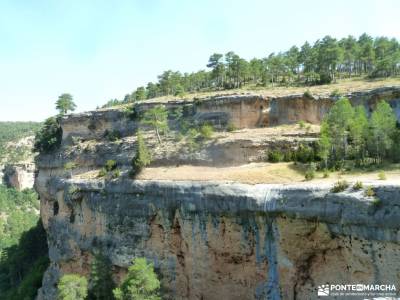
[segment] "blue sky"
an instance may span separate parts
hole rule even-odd
[[[312,42],[328,34],[338,38],[351,34],[357,36],[364,32],[374,36],[383,35],[400,39],[400,0],[338,0],[332,1],[312,0],[296,1],[282,0],[276,1],[262,0],[203,0],[199,1],[167,0],[117,1],[89,0],[0,0],[0,121],[11,120],[42,120],[55,113],[54,102],[61,93],[68,92],[73,95],[79,111],[90,110],[112,98],[120,98],[137,87],[155,79],[163,70],[195,71],[205,68],[209,55],[215,52],[225,53],[231,50],[248,59],[267,56],[270,52],[287,50],[293,44],[300,46],[306,40]]]

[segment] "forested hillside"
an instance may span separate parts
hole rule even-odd
[[[9,163],[14,162],[20,161],[25,159],[31,155],[31,150],[29,145],[24,144],[18,145],[16,144],[10,147],[7,147],[7,144],[11,142],[14,143],[23,138],[34,135],[36,131],[40,128],[41,124],[37,122],[0,122],[0,163],[5,162]]]
[[[135,91],[125,96],[123,100],[111,99],[104,107],[167,95],[182,96],[186,93],[205,91],[239,88],[249,85],[264,87],[280,85],[291,86],[324,84],[334,82],[338,79],[349,78],[357,76],[364,76],[372,78],[395,76],[400,74],[400,45],[397,39],[385,37],[378,37],[374,38],[366,34],[362,34],[359,38],[351,36],[338,40],[330,36],[326,36],[312,44],[308,42],[299,47],[295,45],[286,51],[270,54],[263,58],[254,58],[248,61],[232,51],[225,54],[215,53],[210,56],[206,66],[209,70],[202,70],[192,73],[182,73],[178,71],[168,70],[159,75],[157,82],[150,82],[145,86],[138,87]]]
[[[25,190],[21,192],[0,185],[0,292],[0,299],[33,299],[36,294],[37,290],[41,285],[41,281],[44,271],[48,264],[47,251],[47,246],[45,234],[39,219],[39,201],[36,193],[32,190]]]
[[[38,289],[41,285],[41,281],[44,271],[48,264],[46,239],[44,231],[39,220],[39,201],[35,191],[28,189],[20,192],[14,189],[6,187],[0,184],[0,300],[16,299],[34,299]],[[32,156],[32,146],[30,141],[18,142],[22,139],[34,135],[37,130],[40,126],[40,123],[34,122],[0,122],[0,163],[13,163],[27,159]]]

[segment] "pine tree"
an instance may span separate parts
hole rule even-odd
[[[109,300],[114,299],[113,293],[112,291],[115,287],[111,272],[111,265],[108,259],[104,256],[100,254],[96,254],[92,262],[91,267],[90,277],[89,284],[90,282],[89,297],[90,300]]]
[[[393,136],[395,132],[396,126],[396,117],[392,109],[388,103],[384,101],[380,101],[377,105],[376,109],[373,112],[370,119],[370,138],[369,143],[371,152],[373,153],[376,159],[379,164],[391,148],[393,144]]]
[[[154,270],[153,264],[147,262],[145,258],[137,258],[133,260],[133,265],[129,267],[127,276],[119,288],[114,289],[114,295],[117,300],[134,300],[138,299],[145,300],[160,300],[161,298],[158,293],[160,287],[160,283]]]
[[[139,130],[137,133],[137,145],[136,152],[135,156],[132,161],[132,175],[134,175],[141,171],[142,169],[151,163],[151,156],[150,152],[145,143],[142,133]]]

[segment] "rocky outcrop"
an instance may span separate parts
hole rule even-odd
[[[99,251],[111,259],[116,280],[121,279],[134,256],[144,256],[155,263],[156,269],[161,276],[166,299],[317,299],[317,285],[329,283],[342,284],[398,284],[400,271],[400,227],[398,202],[400,198],[400,186],[380,186],[375,188],[376,198],[365,197],[362,191],[349,190],[337,194],[331,193],[328,186],[284,185],[255,185],[183,182],[170,182],[119,180],[113,182],[53,179],[48,182],[39,176],[37,188],[41,195],[41,214],[48,236],[51,264],[45,276],[40,299],[55,299],[55,286],[60,275],[69,271],[88,275],[93,252]]]
[[[307,96],[302,94],[277,97],[273,97],[249,94],[235,95],[215,96],[210,98],[190,100],[173,100],[161,102],[151,101],[136,104],[134,113],[126,108],[99,110],[92,112],[73,115],[64,117],[61,123],[64,139],[70,136],[80,137],[85,139],[102,138],[108,132],[117,131],[122,136],[128,136],[134,133],[138,125],[137,116],[141,115],[144,111],[156,105],[165,105],[170,111],[174,110],[177,106],[181,106],[185,117],[191,118],[193,122],[202,123],[206,122],[211,123],[218,127],[224,127],[230,124],[239,129],[244,128],[253,128],[296,123],[302,121],[314,124],[319,124],[326,113],[338,97],[326,95]],[[389,101],[400,121],[400,87],[385,87],[366,91],[350,93],[346,95],[354,105],[364,105],[367,111],[371,111],[379,100]]]
[[[145,110],[160,103],[152,101],[136,105],[134,111],[127,109],[112,109],[67,116],[62,119],[63,140],[60,149],[52,153],[40,155],[36,160],[38,172],[34,183],[40,196],[42,221],[47,232],[51,264],[44,277],[39,299],[46,300],[55,299],[58,279],[65,273],[89,274],[94,253],[101,252],[110,259],[115,280],[120,283],[133,257],[144,256],[153,262],[162,282],[163,295],[169,299],[317,299],[317,286],[324,284],[394,284],[400,290],[400,208],[400,185],[379,184],[373,187],[375,196],[367,197],[363,191],[348,189],[339,193],[332,193],[330,184],[252,185],[222,182],[150,181],[133,180],[127,176],[137,144],[134,134],[138,125],[138,116]],[[305,121],[317,124],[336,99],[328,96],[310,97],[295,95],[280,98],[251,95],[231,95],[191,101],[176,101],[164,102],[170,111],[182,104],[184,116],[196,123],[209,122],[220,128],[232,123],[237,127],[254,128],[233,133],[216,132],[212,140],[204,140],[196,150],[188,151],[186,146],[171,136],[165,136],[161,147],[150,131],[144,131],[146,142],[153,153],[153,166],[163,166],[183,163],[215,166],[243,164],[265,160],[266,151],[277,149],[283,151],[296,149],[300,143],[312,145],[317,139],[315,132],[306,130],[292,134],[278,130],[268,134],[271,128],[253,129],[259,127]],[[388,100],[398,115],[399,99],[399,88],[394,87],[347,95],[353,103],[372,107],[381,99]],[[96,178],[98,170],[110,159],[115,160],[121,171],[119,178],[106,180]],[[118,132],[118,141],[108,139],[109,132]],[[71,161],[77,167],[67,171],[65,165]],[[96,175],[86,176],[90,171]]]
[[[22,190],[28,188],[33,188],[34,183],[34,179],[35,165],[32,163],[17,163],[13,164],[8,164],[4,166],[2,180],[6,186],[14,188],[18,190]]]

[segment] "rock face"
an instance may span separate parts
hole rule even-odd
[[[350,188],[340,193],[332,193],[329,186],[308,184],[276,185],[250,185],[220,182],[150,181],[131,180],[125,175],[130,166],[136,145],[134,134],[139,122],[128,111],[113,109],[68,116],[62,120],[63,139],[61,148],[53,153],[36,157],[38,173],[35,179],[35,187],[41,198],[41,217],[48,235],[50,266],[46,272],[38,299],[55,300],[58,279],[65,273],[89,274],[94,253],[100,252],[111,260],[114,280],[120,283],[134,257],[145,257],[153,262],[161,279],[165,299],[317,299],[317,286],[324,284],[394,284],[400,290],[400,186],[380,185],[374,187],[375,197],[366,197],[363,191],[355,191]],[[210,122],[217,126],[231,123],[240,129],[291,123],[302,120],[317,124],[335,100],[329,97],[309,98],[299,95],[277,98],[267,98],[255,95],[235,95],[197,101],[167,102],[166,107],[171,110],[182,104],[185,116],[190,116],[194,122]],[[233,140],[224,137],[204,143],[203,148],[188,156],[179,148],[172,148],[178,142],[166,139],[162,148],[149,139],[149,148],[153,149],[155,165],[184,163],[208,165],[241,164],[262,160],[266,148],[294,148],[301,142],[314,143],[316,138],[311,133],[293,138],[280,134],[255,140],[254,136]],[[399,116],[399,88],[387,88],[348,95],[353,103],[373,107],[381,98],[389,101]],[[77,176],[101,168],[108,159],[114,159],[123,173],[118,179],[106,180]],[[122,138],[117,142],[109,142],[106,132],[118,131]],[[150,102],[137,105],[135,109],[137,114],[158,103]],[[66,162],[74,162],[78,167],[68,173],[64,168]]]
[[[184,116],[192,117],[194,122],[202,123],[208,122],[218,126],[224,126],[231,124],[238,129],[245,128],[253,128],[298,123],[300,120],[314,124],[319,124],[323,117],[338,98],[325,95],[310,97],[302,95],[295,95],[280,97],[267,97],[251,94],[240,95],[221,96],[192,101],[179,101],[140,103],[135,106],[135,111],[139,115],[144,111],[156,105],[164,104],[171,111],[178,106],[183,107]],[[120,109],[110,109],[67,116],[62,120],[63,138],[65,139],[69,136],[78,136],[86,139],[99,138],[105,135],[106,130],[110,131],[117,130],[123,137],[133,134],[138,125],[136,120],[129,117],[129,113]],[[400,87],[386,87],[367,91],[350,93],[346,95],[354,105],[364,105],[368,111],[372,111],[378,101],[385,100],[389,102],[400,121]]]
[[[32,163],[17,163],[15,164],[10,164],[4,166],[2,179],[5,185],[9,187],[12,187],[18,190],[22,190],[28,188],[33,188],[34,183],[34,179],[35,165]]]
[[[69,271],[88,275],[93,251],[100,251],[111,259],[116,280],[121,279],[134,256],[143,256],[154,262],[157,270],[162,276],[162,282],[167,299],[317,299],[316,289],[318,285],[327,283],[348,284],[354,283],[399,284],[400,262],[399,208],[400,190],[398,186],[376,186],[375,191],[379,204],[359,192],[348,191],[336,194],[330,193],[328,187],[321,187],[266,185],[220,184],[185,182],[144,182],[128,180],[118,180],[113,182],[52,179],[47,187],[40,177],[37,186],[42,198],[41,215],[48,234],[51,264],[46,274],[39,299],[55,299],[55,286],[60,275]]]

